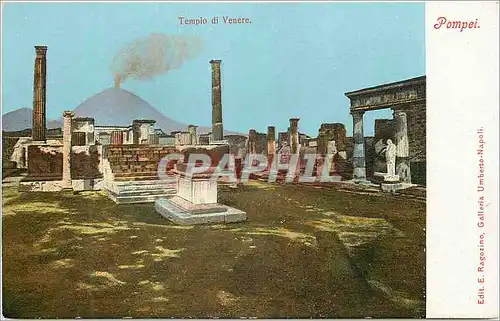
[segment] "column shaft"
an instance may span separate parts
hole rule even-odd
[[[212,141],[219,141],[223,140],[223,128],[222,115],[221,82],[221,72],[220,68],[221,64],[221,60],[214,60],[210,61],[212,68]]]
[[[34,69],[33,99],[33,114],[32,137],[33,141],[45,141],[46,121],[46,56],[47,46],[35,46],[36,51],[36,55]]]
[[[72,118],[74,115],[74,113],[70,111],[65,111],[63,114],[63,165],[62,180],[62,184],[63,188],[72,188],[71,167],[71,154],[72,146],[71,142],[72,130]]]
[[[405,110],[394,110],[395,128],[395,142],[397,150],[396,156],[396,174],[400,176],[400,180],[407,183],[411,183],[411,178],[409,156],[409,143],[408,139],[407,118],[407,114]]]
[[[363,116],[364,112],[357,112],[353,111],[351,112],[353,119],[353,139],[354,143],[353,158],[353,176],[354,180],[366,180],[365,150],[364,142],[365,143],[363,128]]]

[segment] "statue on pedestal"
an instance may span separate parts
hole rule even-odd
[[[395,176],[396,174],[395,168],[396,166],[396,156],[397,150],[396,145],[392,142],[391,138],[387,140],[387,145],[385,153],[386,162],[387,170],[387,175],[390,176]]]

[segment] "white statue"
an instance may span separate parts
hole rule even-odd
[[[336,172],[336,166],[334,163],[334,157],[338,152],[337,147],[336,149],[336,144],[335,140],[330,140],[327,145],[326,166],[329,166],[329,171],[332,172]]]
[[[393,144],[391,139],[387,139],[387,147],[385,152],[385,156],[387,168],[387,175],[390,176],[395,176],[396,174],[395,170],[396,164],[396,155],[397,149],[395,144]]]
[[[332,140],[328,142],[327,149],[327,154],[332,156],[330,157],[332,157],[336,154],[337,154],[338,151],[336,147],[336,143],[335,140]]]

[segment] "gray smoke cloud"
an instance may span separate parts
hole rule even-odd
[[[202,43],[201,38],[194,36],[177,35],[155,34],[151,34],[150,36],[138,39],[122,48],[115,54],[110,67],[112,73],[115,80],[115,86],[117,87],[129,78],[140,80],[148,80],[154,77],[167,72],[172,69],[179,68],[185,61],[194,57],[202,50]]]

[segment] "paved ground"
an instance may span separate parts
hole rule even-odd
[[[117,205],[98,192],[68,193],[18,193],[13,186],[3,188],[3,314],[12,318],[137,317],[327,317],[425,317],[425,202],[400,196],[368,195],[309,186],[275,185],[255,182],[235,190],[222,186],[219,195],[220,202],[247,211],[249,220],[242,224],[188,227],[172,225],[155,213],[153,204]]]

